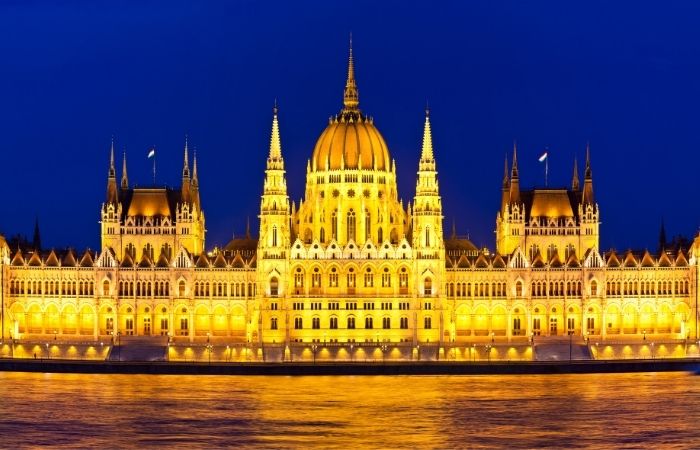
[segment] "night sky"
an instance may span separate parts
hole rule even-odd
[[[99,209],[105,195],[110,139],[115,136],[120,177],[121,153],[126,147],[130,184],[151,185],[151,164],[146,158],[148,147],[157,146],[158,184],[179,185],[185,133],[197,150],[202,199],[207,222],[207,247],[220,244],[245,231],[246,216],[256,225],[275,97],[280,105],[280,126],[290,196],[297,201],[303,194],[306,163],[330,116],[340,111],[346,73],[348,36],[352,31],[361,110],[375,119],[397,163],[400,195],[408,202],[414,195],[426,99],[429,103],[447,234],[456,220],[458,234],[469,235],[476,244],[494,248],[495,217],[499,206],[504,157],[517,139],[522,187],[544,184],[543,165],[536,160],[545,148],[550,148],[550,186],[569,186],[573,159],[576,154],[582,170],[586,143],[590,141],[595,191],[602,212],[601,247],[656,249],[660,223],[664,218],[668,235],[694,235],[700,224],[698,189],[700,158],[700,3],[696,2],[509,2],[188,2],[4,2],[0,6],[0,142],[2,195],[0,233],[31,235],[35,217],[39,216],[44,247],[99,247]]]

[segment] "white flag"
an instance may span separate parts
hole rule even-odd
[[[540,162],[544,162],[548,156],[548,152],[545,151],[539,158],[538,161]]]
[[[152,148],[149,152],[147,158],[149,158],[149,159],[155,156],[155,148]]]

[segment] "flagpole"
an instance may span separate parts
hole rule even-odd
[[[154,188],[156,185],[156,155],[154,151],[153,160],[153,182]],[[155,145],[154,148],[155,150]]]
[[[545,187],[548,187],[548,155],[545,159]]]

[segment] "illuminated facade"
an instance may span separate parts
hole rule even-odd
[[[225,248],[205,252],[205,218],[200,198],[196,154],[191,171],[186,143],[181,188],[130,188],[124,159],[121,181],[117,183],[113,148],[110,157],[106,200],[101,209],[101,252],[10,251],[4,240],[0,240],[0,259],[2,263],[3,337],[104,339],[114,335],[168,335],[185,342],[218,339],[225,342],[293,346],[297,343],[350,345],[388,342],[414,349],[424,343],[441,346],[483,341],[526,341],[533,336],[572,335],[599,339],[696,337],[700,238],[688,249],[658,254],[599,252],[600,209],[594,199],[590,152],[587,156],[582,187],[575,166],[571,189],[520,190],[516,149],[510,170],[506,161],[501,204],[496,220],[496,251],[478,249],[468,240],[443,235],[443,216],[429,116],[426,112],[414,201],[404,206],[397,193],[396,164],[372,119],[361,113],[351,51],[343,107],[320,136],[307,165],[304,198],[298,205],[289,201],[277,110],[273,114],[271,139],[261,198],[259,240],[249,235],[232,240]]]

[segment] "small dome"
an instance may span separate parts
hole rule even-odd
[[[229,252],[234,252],[239,251],[243,253],[247,251],[253,251],[253,252],[257,250],[258,240],[247,236],[243,238],[235,238],[227,243],[223,250]]]
[[[330,123],[320,136],[315,146],[313,154],[313,169],[317,171],[361,168],[388,171],[390,166],[388,149],[384,139],[372,122],[358,113],[354,114],[344,113]]]
[[[445,239],[444,243],[446,251],[457,251],[461,254],[465,252],[477,254],[479,250],[469,239],[463,238],[453,237],[451,238]]]

